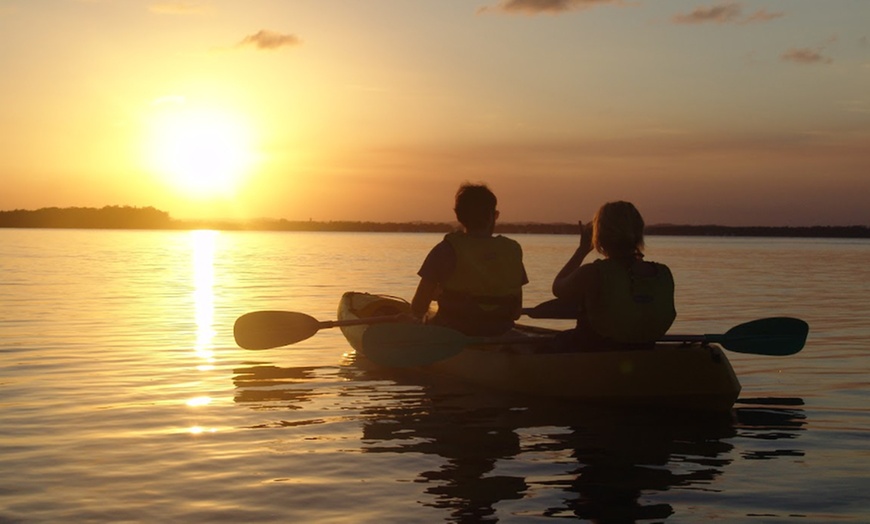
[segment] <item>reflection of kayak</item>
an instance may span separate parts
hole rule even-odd
[[[740,384],[726,356],[718,346],[699,343],[657,343],[654,350],[561,351],[539,338],[550,338],[559,331],[538,327],[518,326],[516,330],[538,343],[515,342],[493,345],[468,346],[456,355],[419,368],[424,371],[448,376],[481,386],[519,393],[570,398],[597,403],[624,405],[649,405],[674,408],[725,411],[732,407],[740,391]],[[400,298],[347,291],[339,303],[338,318],[342,321],[386,316],[409,311],[409,304]],[[362,340],[368,325],[344,325],[341,329],[348,341],[358,354],[364,355]]]

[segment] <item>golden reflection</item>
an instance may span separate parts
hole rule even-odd
[[[192,407],[202,406],[210,404],[212,399],[207,396],[202,396],[196,397],[190,399],[186,402],[187,406]]]
[[[192,435],[197,435],[205,433],[216,433],[216,428],[204,428],[200,426],[194,426],[188,429],[189,433],[194,434]]]
[[[214,314],[214,260],[216,241],[219,232],[210,230],[191,231],[191,236],[193,252],[193,265],[195,321],[197,326],[195,348],[195,353],[207,363],[198,366],[199,371],[213,369],[214,355],[212,348],[212,342],[215,332],[213,328]]]

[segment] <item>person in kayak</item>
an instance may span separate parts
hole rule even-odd
[[[471,336],[495,336],[509,331],[522,313],[522,287],[529,282],[523,263],[523,253],[519,243],[501,235],[494,235],[494,226],[499,215],[496,196],[485,184],[465,184],[460,186],[455,197],[455,214],[464,230],[449,233],[430,251],[418,272],[420,280],[411,304],[412,315],[418,320],[453,328]],[[439,306],[433,318],[425,318],[434,299]]]
[[[674,301],[674,282],[670,269],[662,264],[644,261],[643,219],[634,205],[627,201],[605,203],[597,212],[591,223],[582,227],[580,245],[555,278],[552,285],[553,295],[577,306],[577,327],[566,334],[565,341],[574,348],[583,349],[639,347],[651,347],[670,327],[676,316]],[[594,249],[605,257],[586,264],[582,261]]]

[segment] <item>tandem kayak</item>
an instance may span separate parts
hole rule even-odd
[[[452,356],[415,368],[422,372],[445,376],[482,387],[521,394],[572,399],[589,403],[626,406],[653,406],[665,408],[711,411],[728,411],[737,399],[741,386],[726,355],[718,345],[699,342],[658,342],[654,349],[631,350],[569,351],[560,350],[553,341],[558,330],[529,326],[518,326],[506,342],[468,345]],[[345,292],[340,301],[338,311],[339,322],[350,322],[339,327],[350,344],[364,359],[363,337],[369,325],[352,323],[366,318],[383,317],[410,312],[410,304],[401,298],[358,292]]]

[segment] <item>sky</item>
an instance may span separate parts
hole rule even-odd
[[[316,0],[0,0],[0,210],[52,207],[153,206],[180,218],[392,221],[451,221],[454,194],[461,182],[486,183],[496,192],[503,222],[572,222],[590,219],[601,203],[616,200],[633,201],[649,224],[713,224],[737,226],[870,225],[870,3],[866,0]]]

